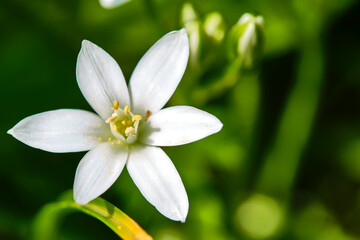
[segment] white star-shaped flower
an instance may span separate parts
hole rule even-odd
[[[78,57],[76,73],[78,84],[85,98],[98,115],[84,110],[64,109],[45,112],[25,118],[16,125],[8,132],[20,141],[32,147],[51,152],[70,152],[89,151],[79,163],[76,173],[74,185],[74,199],[79,204],[85,204],[102,194],[115,182],[126,164],[129,174],[145,198],[158,209],[160,213],[173,220],[185,221],[189,205],[187,195],[181,179],[171,160],[159,146],[170,146],[186,144],[200,139],[217,132],[222,128],[222,123],[214,116],[201,110],[187,106],[178,106],[162,109],[175,90],[183,75],[187,64],[189,53],[189,46],[186,31],[182,29],[168,33],[150,48],[137,65],[131,77],[128,88],[121,70],[115,60],[105,51],[89,41],[84,40]]]

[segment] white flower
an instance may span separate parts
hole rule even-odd
[[[124,4],[130,1],[131,0],[100,0],[100,5],[105,8],[110,9],[111,9]]]
[[[102,194],[115,182],[126,164],[129,174],[145,198],[158,209],[160,213],[173,220],[185,221],[189,206],[186,192],[179,174],[169,158],[159,146],[170,146],[186,144],[200,139],[217,132],[222,128],[222,123],[211,114],[189,106],[179,106],[162,109],[175,90],[181,79],[187,64],[189,53],[189,46],[186,31],[182,29],[168,33],[150,48],[147,53],[143,56],[132,74],[128,89],[121,70],[115,60],[102,49],[87,40],[83,41],[81,50],[78,56],[76,73],[78,84],[85,98],[98,115],[84,110],[64,109],[45,112],[25,118],[7,132],[29,146],[51,152],[74,152],[90,150],[79,163],[76,173],[74,185],[74,199],[79,204],[85,204]]]

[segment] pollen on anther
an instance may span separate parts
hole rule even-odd
[[[124,111],[126,115],[129,115],[130,113],[130,108],[127,104],[124,108]]]
[[[113,131],[117,131],[117,126],[116,125],[112,125],[112,127]]]
[[[115,121],[117,117],[117,116],[118,115],[114,114],[106,120],[106,123],[111,123]]]
[[[139,115],[135,115],[132,117],[132,121],[139,120],[143,119],[141,118],[143,117]]]
[[[126,121],[124,119],[121,123],[122,125],[126,125]]]
[[[116,101],[114,101],[114,108],[111,109],[113,110],[117,110],[119,107],[119,103],[116,99]]]
[[[149,111],[148,109],[144,118],[144,122],[145,121],[150,117],[151,113],[150,109]]]

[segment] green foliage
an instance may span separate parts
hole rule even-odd
[[[168,105],[191,105],[210,112],[217,116],[224,124],[222,131],[201,141],[182,146],[165,148],[180,173],[189,197],[190,206],[188,218],[184,224],[166,219],[144,199],[125,170],[114,185],[102,197],[124,211],[156,239],[252,239],[347,240],[360,239],[359,225],[360,221],[359,197],[360,181],[360,70],[360,31],[358,21],[360,4],[354,1],[322,0],[241,0],[202,0],[186,2],[178,0],[133,0],[114,9],[103,9],[97,0],[85,1],[10,0],[0,2],[0,22],[1,26],[0,51],[1,107],[2,111],[0,140],[1,144],[0,181],[3,192],[0,201],[0,239],[29,239],[34,226],[43,239],[86,239],[118,239],[118,236],[97,220],[108,221],[94,212],[109,205],[99,198],[93,203],[101,207],[96,210],[74,204],[70,198],[54,202],[61,193],[72,187],[76,167],[84,153],[54,154],[40,151],[26,146],[7,135],[6,131],[24,117],[47,110],[63,108],[91,109],[79,91],[75,78],[76,59],[82,39],[88,39],[102,47],[116,59],[128,80],[137,62],[149,47],[166,32],[186,26],[190,41],[190,59],[185,75]],[[237,21],[247,12],[262,16],[266,24],[256,33],[262,38],[250,63],[243,63],[234,47],[245,29]],[[91,215],[77,214],[73,212],[81,211]]]

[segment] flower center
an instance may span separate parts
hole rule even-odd
[[[129,106],[125,106],[124,109],[119,108],[119,103],[120,102],[116,101],[114,103],[114,107],[111,109],[114,111],[112,115],[106,121],[110,126],[111,131],[115,137],[125,143],[129,144],[134,143],[137,139],[137,135],[139,123],[143,116],[131,114]]]

